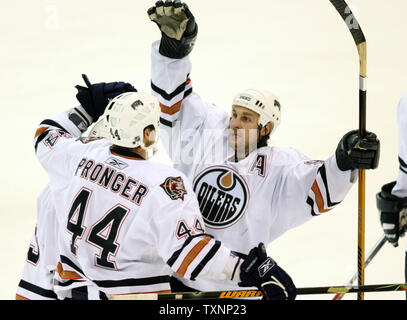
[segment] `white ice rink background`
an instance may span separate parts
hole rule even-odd
[[[0,0],[0,30],[1,154],[0,249],[0,300],[13,299],[36,220],[35,204],[37,195],[47,183],[47,176],[35,157],[32,139],[37,125],[44,119],[76,105],[74,85],[82,83],[81,74],[86,73],[92,82],[129,81],[141,91],[150,91],[150,45],[160,37],[157,26],[148,20],[146,11],[155,1],[59,0]],[[325,159],[334,153],[338,142],[345,133],[358,127],[358,96],[359,64],[357,50],[346,25],[328,0],[257,0],[249,1],[189,0],[188,4],[199,25],[198,39],[191,55],[193,67],[191,76],[196,93],[228,111],[233,97],[238,90],[252,86],[268,88],[278,94],[282,107],[282,123],[271,139],[271,144],[296,147],[314,159]],[[382,234],[375,202],[375,195],[383,184],[396,179],[398,171],[396,109],[399,98],[407,92],[406,34],[407,26],[405,15],[407,4],[406,0],[347,0],[356,14],[367,39],[367,129],[376,133],[382,142],[379,169],[366,173],[366,254]],[[298,287],[342,285],[357,266],[357,184],[345,201],[329,213],[288,232],[268,246],[268,252],[292,277]],[[397,249],[387,243],[365,270],[365,284],[404,283],[404,255],[407,238],[403,237]],[[405,299],[405,292],[365,293],[365,299]],[[333,295],[298,296],[298,299],[332,299]],[[170,163],[166,153],[160,152],[155,160]],[[347,294],[344,299],[356,299],[356,294]]]

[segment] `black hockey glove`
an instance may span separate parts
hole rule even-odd
[[[277,264],[273,259],[267,256],[266,250],[264,244],[260,243],[257,247],[253,248],[243,262],[240,268],[240,277],[241,281],[238,285],[243,286],[257,286],[262,292],[265,300],[294,300],[296,296],[297,292],[296,288],[290,276],[280,267]]]
[[[393,182],[383,185],[380,192],[376,194],[376,201],[377,207],[379,211],[380,217],[380,221],[381,225],[386,237],[387,241],[397,248],[398,244],[399,237],[404,236],[407,229],[407,198],[400,198],[391,194],[391,192],[397,181],[393,181]]]
[[[103,114],[106,107],[110,100],[114,98],[118,95],[125,92],[138,92],[130,83],[120,82],[113,82],[107,83],[103,82],[94,84],[91,84],[89,80],[85,74],[83,74],[82,77],[85,82],[86,87],[78,85],[74,86],[78,91],[76,97],[79,102],[86,111],[93,119],[95,121]]]
[[[343,171],[354,169],[374,169],[378,166],[380,154],[380,142],[374,133],[367,132],[364,138],[360,137],[358,130],[353,130],[344,135],[344,136],[339,143],[336,150],[336,158],[339,169]]]
[[[187,5],[179,0],[175,0],[174,2],[168,0],[164,2],[160,1],[156,2],[155,6],[150,8],[147,12],[151,21],[155,22],[158,26],[161,32],[161,40],[159,48],[159,52],[166,57],[178,59],[185,57],[192,51],[198,32],[198,27],[192,14]]]

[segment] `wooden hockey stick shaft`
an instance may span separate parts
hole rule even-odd
[[[371,250],[366,258],[365,263],[365,267],[369,266],[368,265],[371,261],[376,255],[387,241],[385,235],[382,235],[382,236],[377,242]],[[350,286],[354,283],[357,278],[358,273],[356,269],[354,272],[346,283],[346,284]],[[341,300],[345,294],[343,293],[338,293],[334,296],[333,300]]]
[[[344,0],[329,0],[341,16],[347,25],[351,33],[357,47],[360,61],[359,82],[359,135],[364,138],[366,131],[366,78],[367,72],[366,39],[355,17],[349,7]],[[364,284],[365,254],[365,170],[359,169],[358,186],[358,249],[357,253],[358,271],[358,285],[360,286]],[[358,300],[364,300],[364,292],[358,292]]]
[[[257,290],[234,290],[230,291],[193,292],[165,293],[128,294],[126,295],[114,295],[110,297],[110,300],[201,300],[220,299],[261,297],[262,295],[261,291]],[[407,291],[407,283],[402,283],[398,284],[380,284],[360,286],[336,286],[314,287],[297,288],[297,295],[321,294],[344,293],[374,292],[391,291]]]

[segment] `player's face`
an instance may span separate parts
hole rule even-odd
[[[230,126],[229,135],[229,143],[233,148],[243,150],[246,154],[250,151],[257,146],[258,132],[258,127],[259,115],[251,110],[241,106],[233,105],[232,108],[231,118],[229,128]]]

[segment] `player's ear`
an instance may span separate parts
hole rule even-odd
[[[260,134],[262,136],[266,136],[270,134],[272,132],[274,125],[272,122],[268,122],[264,127],[262,127]]]
[[[143,135],[145,139],[149,139],[148,138],[151,132],[151,128],[147,127],[144,129]]]
[[[143,132],[143,141],[146,146],[150,145],[153,140],[154,142],[155,138],[155,129],[153,125],[149,125],[151,126],[146,127]]]
[[[155,129],[154,125],[150,125],[146,127],[145,127],[143,132],[144,136],[144,137],[148,137],[152,132],[153,131],[155,131]]]

